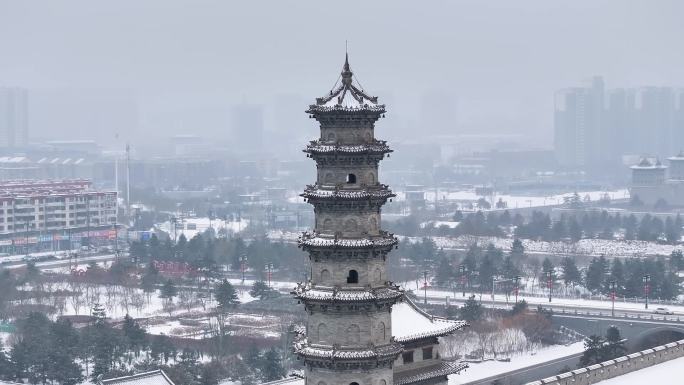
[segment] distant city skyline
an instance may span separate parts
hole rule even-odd
[[[678,15],[684,14],[684,2],[659,0],[658,5],[613,0],[568,2],[561,6],[540,0],[529,0],[489,7],[477,2],[458,1],[437,3],[429,7],[416,7],[415,3],[402,1],[354,2],[335,10],[315,1],[272,3],[266,15],[258,4],[249,2],[236,4],[217,1],[119,1],[97,6],[88,1],[76,0],[45,4],[0,0],[0,85],[25,87],[32,93],[31,138],[54,138],[55,132],[68,139],[94,139],[109,145],[117,130],[121,142],[131,142],[134,147],[190,131],[213,141],[225,137],[230,127],[230,108],[243,102],[264,106],[264,131],[306,137],[312,134],[305,116],[281,115],[282,103],[306,109],[306,96],[318,90],[318,84],[334,84],[329,74],[338,70],[346,42],[361,84],[381,93],[392,107],[387,114],[387,138],[391,141],[403,140],[419,129],[423,134],[464,133],[522,134],[531,146],[553,147],[553,92],[597,73],[624,87],[684,85],[684,52],[675,48],[684,29]],[[332,28],[341,22],[346,28]]]

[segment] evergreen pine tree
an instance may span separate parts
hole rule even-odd
[[[235,289],[232,284],[225,279],[215,287],[215,298],[218,303],[218,307],[223,311],[226,311],[230,308],[240,303],[239,298]]]
[[[472,322],[481,319],[483,314],[483,310],[481,304],[476,300],[474,295],[468,298],[465,303],[460,309],[460,315],[462,319],[468,322]]]
[[[273,347],[265,353],[263,358],[262,375],[264,381],[272,381],[276,380],[281,379],[286,375],[285,370],[282,365],[282,360],[279,352]]]

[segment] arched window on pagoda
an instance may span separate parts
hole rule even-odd
[[[347,175],[346,182],[348,184],[355,184],[356,182],[356,175],[352,173],[351,173]]]
[[[358,272],[355,270],[350,270],[347,279],[347,283],[350,284],[354,284],[358,283]]]
[[[320,323],[318,326],[317,331],[318,339],[319,343],[323,343],[327,341],[328,332],[327,327],[325,323]]]
[[[378,325],[378,336],[381,340],[381,342],[384,342],[386,339],[386,327],[384,323],[382,322],[381,321]]]

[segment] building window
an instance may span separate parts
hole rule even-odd
[[[410,351],[402,353],[402,359],[404,364],[413,363],[414,361],[413,355],[413,351]]]
[[[346,182],[348,184],[355,184],[356,182],[356,175],[352,173],[351,173],[347,175]]]
[[[355,270],[350,270],[347,279],[347,283],[350,284],[354,284],[358,283],[358,272]]]
[[[422,348],[423,356],[423,360],[433,359],[433,347]]]

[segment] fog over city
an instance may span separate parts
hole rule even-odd
[[[169,0],[0,0],[0,385],[590,385],[679,385],[684,356],[684,57],[684,3],[680,0],[460,0],[456,1]]]
[[[227,143],[231,106],[242,103],[264,106],[264,130],[282,137],[311,135],[303,108],[334,83],[348,41],[352,64],[363,86],[379,95],[389,107],[386,135],[390,140],[410,139],[416,130],[433,135],[479,133],[516,134],[515,142],[522,146],[551,147],[553,135],[553,94],[557,89],[585,83],[594,75],[603,75],[610,86],[684,85],[684,52],[676,47],[684,29],[680,19],[684,6],[680,1],[518,1],[514,2],[436,1],[421,7],[406,1],[351,1],[333,5],[316,1],[248,2],[201,1],[119,1],[96,4],[88,0],[48,2],[0,1],[0,84],[22,86],[31,90],[30,139],[93,139],[109,147],[115,134],[139,146],[151,146],[150,139],[190,133]]]

